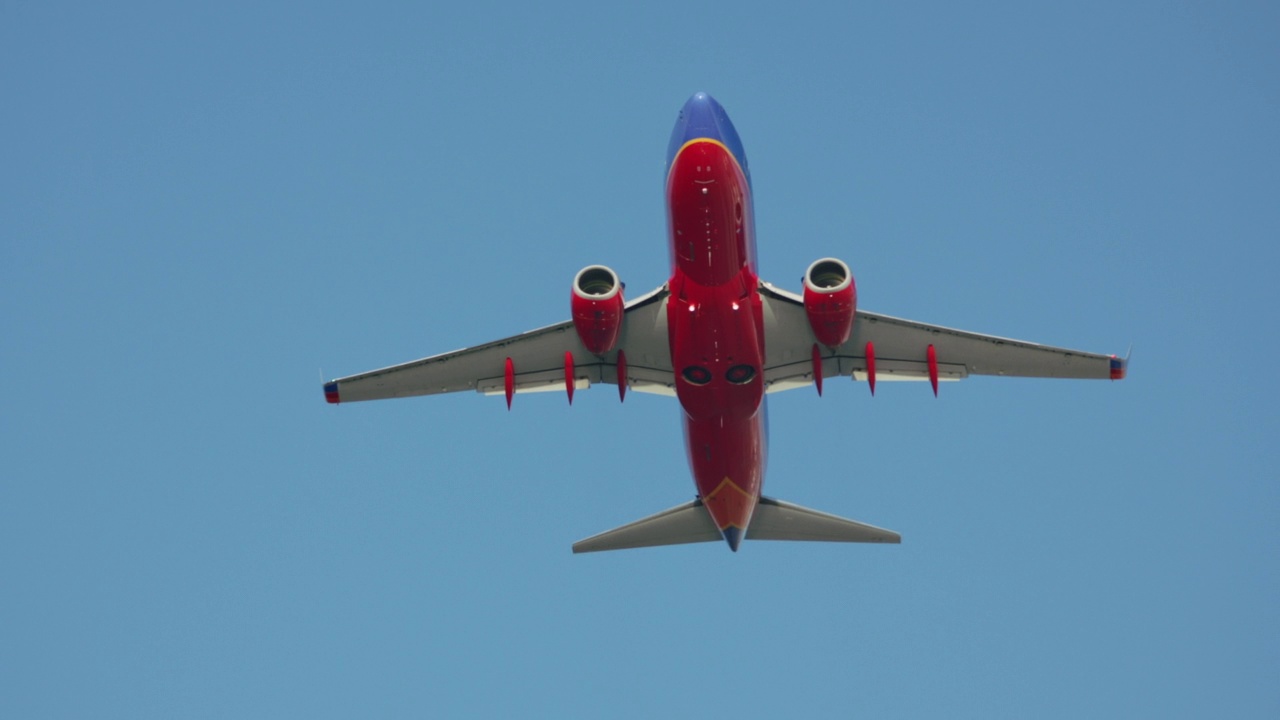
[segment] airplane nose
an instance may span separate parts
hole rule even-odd
[[[689,98],[681,109],[670,139],[667,156],[667,167],[669,171],[676,154],[686,142],[702,138],[714,140],[724,145],[735,157],[750,182],[750,176],[742,144],[735,127],[722,106],[711,96],[704,92],[698,92]]]
[[[685,128],[684,136],[688,138],[699,137],[705,137],[721,140],[723,136],[718,116],[725,116],[723,108],[708,94],[704,92],[699,92],[692,95],[682,108],[680,119]]]
[[[685,110],[694,110],[708,108],[717,103],[707,92],[695,92],[685,104]]]

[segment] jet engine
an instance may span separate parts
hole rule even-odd
[[[576,331],[584,346],[593,354],[602,355],[613,349],[620,335],[624,311],[623,287],[616,273],[610,268],[600,265],[593,265],[582,269],[575,277],[572,285],[571,312]]]
[[[856,307],[856,289],[850,269],[843,261],[833,258],[824,258],[811,263],[804,276],[804,305],[809,322],[815,336],[820,343],[833,349],[847,341],[851,333]]]

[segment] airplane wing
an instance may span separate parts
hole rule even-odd
[[[871,343],[877,380],[930,380],[928,348],[934,346],[938,380],[959,380],[971,375],[989,375],[1029,377],[1123,379],[1127,362],[1114,356],[1084,352],[975,333],[891,317],[858,309],[849,340],[834,350],[819,346],[823,376],[850,375],[859,380],[868,379],[868,347]],[[811,385],[814,381],[813,349],[815,340],[800,296],[762,282],[760,291],[764,313],[766,360],[764,373],[767,391],[773,392]]]
[[[573,387],[586,388],[592,383],[622,384],[638,391],[674,395],[674,377],[669,354],[665,302],[668,292],[665,286],[627,303],[620,337],[616,348],[601,358],[587,351],[570,320],[492,342],[338,379],[324,383],[325,398],[331,403],[359,401],[427,395],[472,390],[487,394],[504,394],[506,390],[506,363],[512,361],[514,392],[566,391],[566,352],[573,358]]]

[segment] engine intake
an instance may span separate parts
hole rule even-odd
[[[593,265],[582,269],[575,277],[572,285],[571,306],[572,319],[579,337],[586,348],[593,354],[602,355],[613,349],[621,332],[624,309],[623,287],[617,275],[611,268],[601,265]]]
[[[833,349],[843,344],[849,339],[856,310],[856,289],[850,269],[843,261],[833,258],[824,258],[811,263],[804,276],[804,303],[807,316],[815,337],[822,344]]]

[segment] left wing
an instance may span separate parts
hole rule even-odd
[[[674,394],[674,379],[668,346],[665,298],[669,295],[665,286],[626,304],[621,334],[616,348],[603,356],[593,355],[583,346],[570,320],[492,342],[330,381],[324,384],[325,398],[331,403],[395,398],[473,390],[488,394],[503,394],[506,389],[506,361],[511,359],[515,392],[566,390],[566,352],[572,357],[573,388],[587,388],[592,382],[622,384],[638,391]]]
[[[876,378],[883,380],[930,380],[928,348],[933,345],[938,380],[959,380],[971,375],[989,375],[1058,378],[1122,379],[1126,372],[1126,361],[1111,355],[1096,354],[958,330],[888,316],[857,309],[850,339],[834,350],[819,346],[823,376],[850,375],[859,380],[868,379],[868,343],[872,345]],[[772,392],[810,385],[814,382],[813,349],[816,343],[800,296],[762,282],[760,289],[764,314],[766,359],[764,372],[767,391]]]

